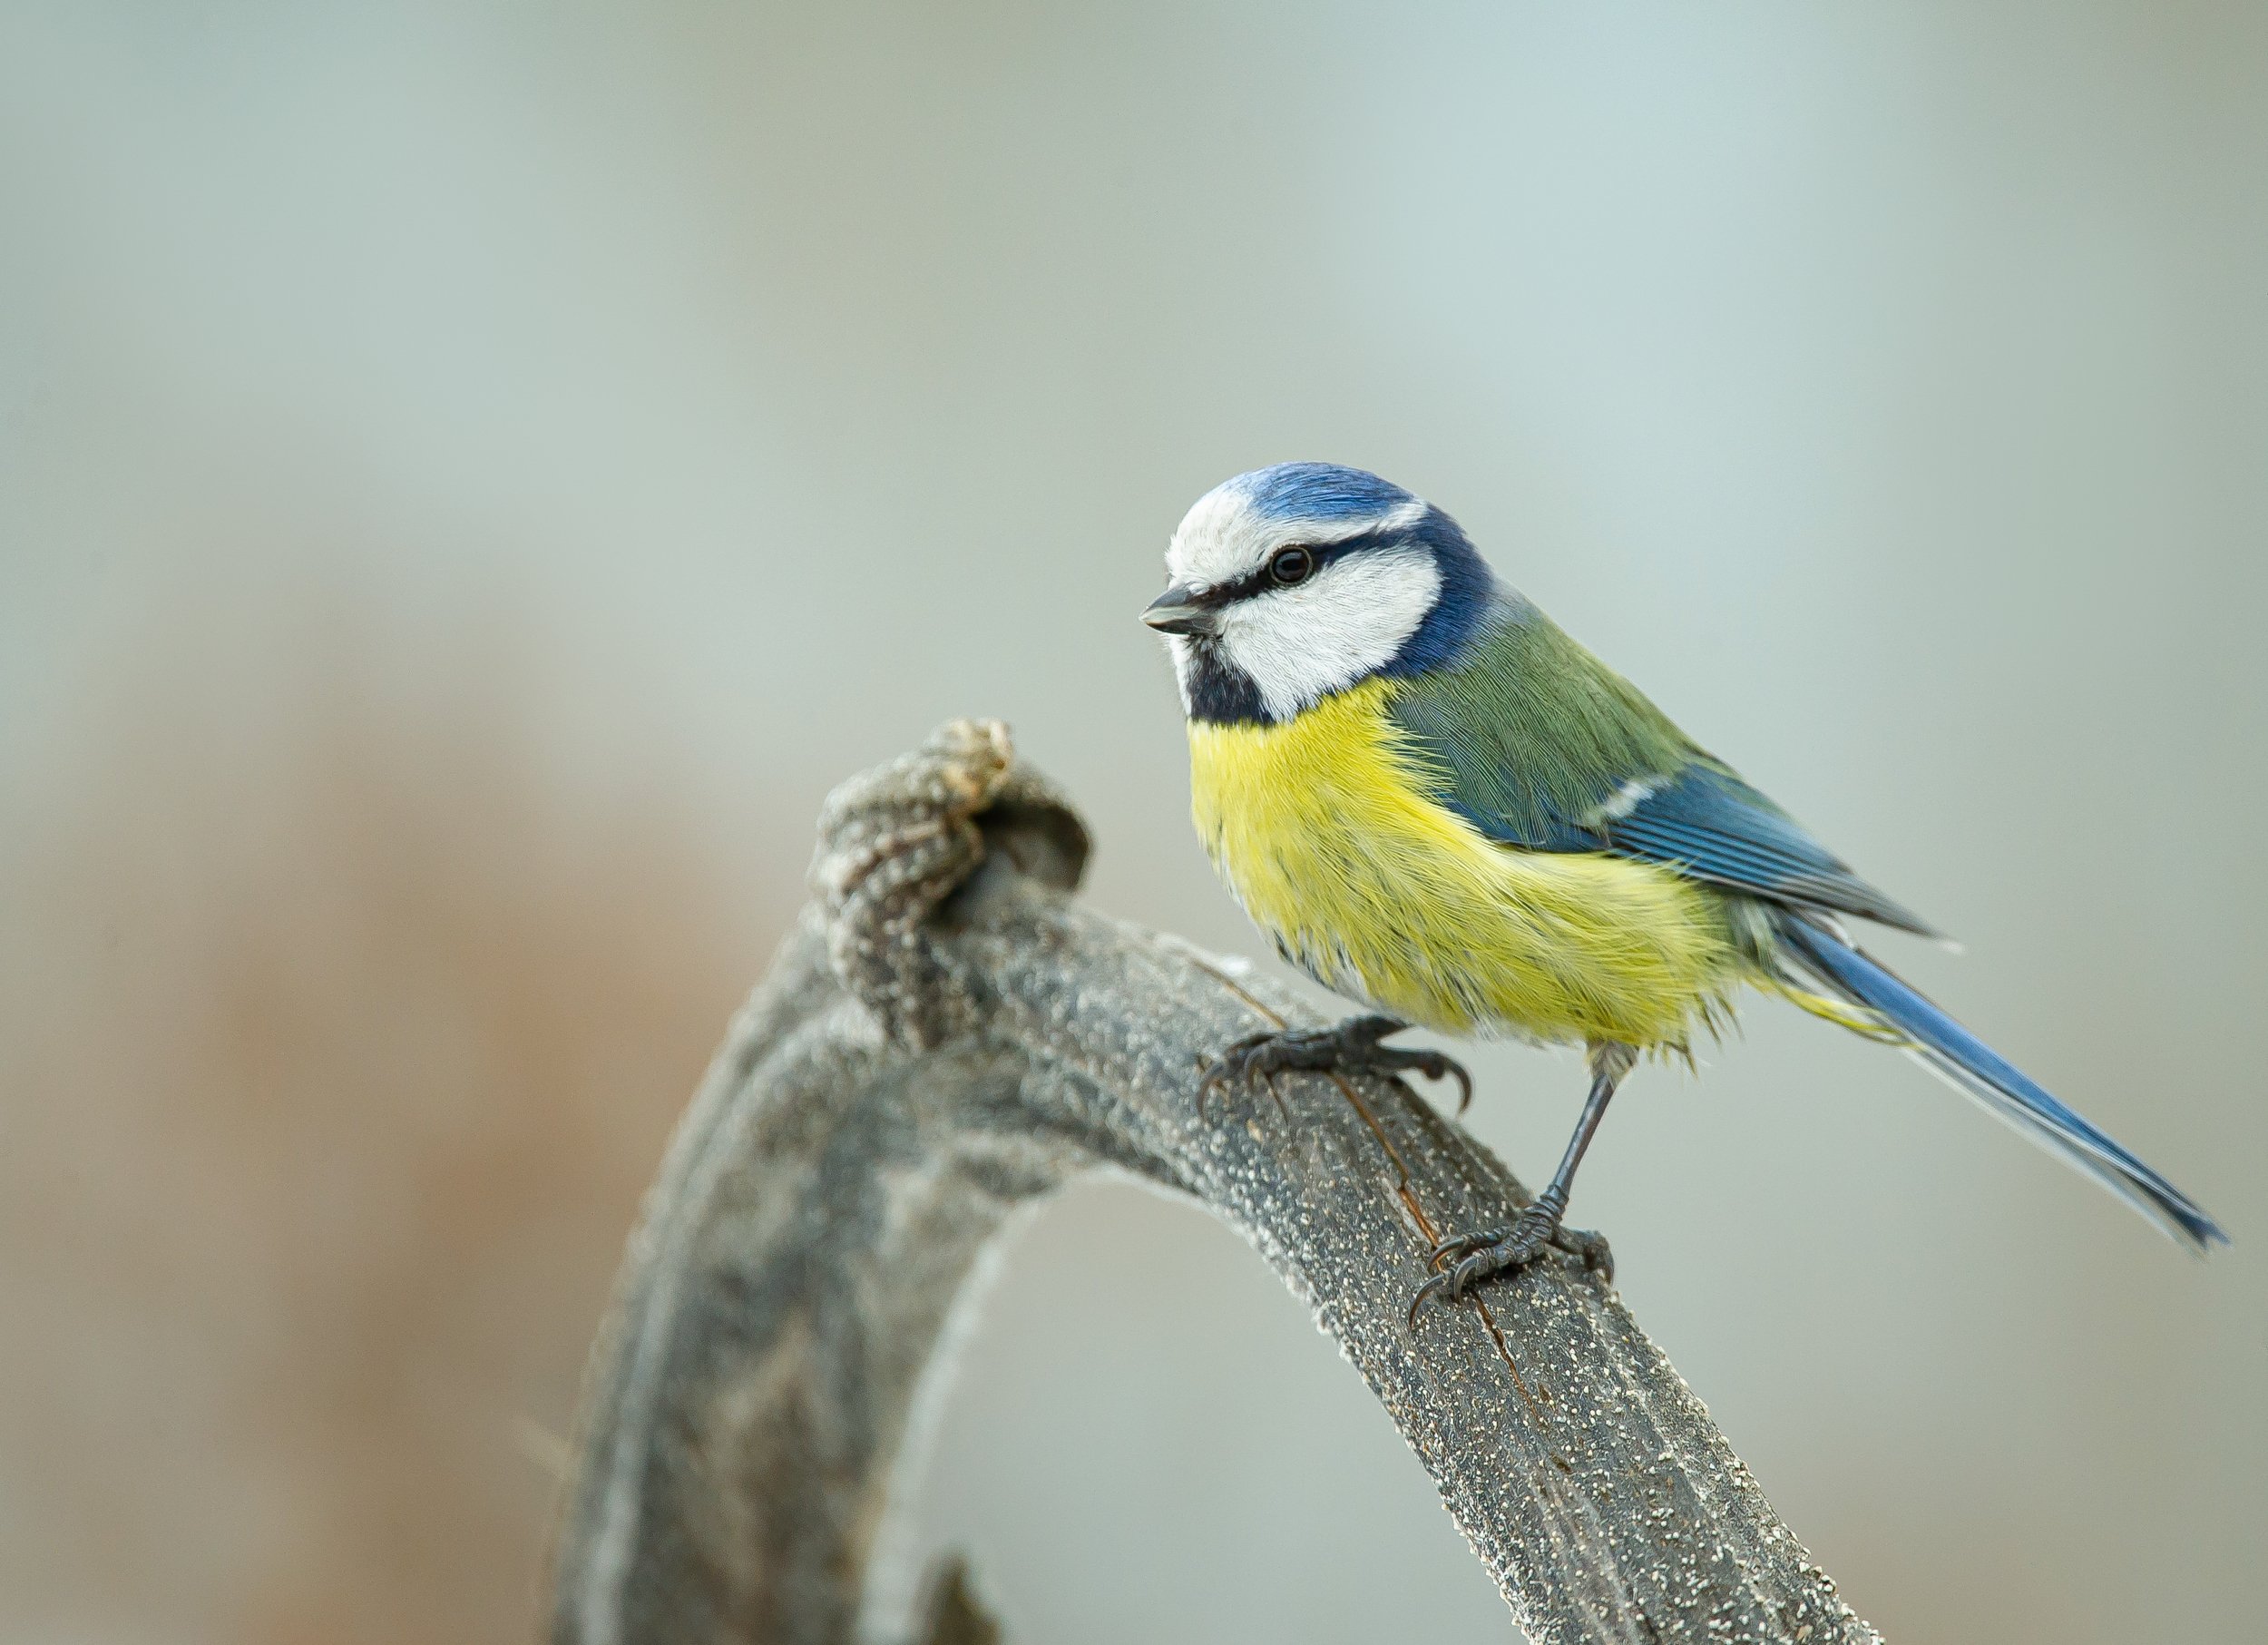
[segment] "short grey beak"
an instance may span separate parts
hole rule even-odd
[[[1150,627],[1163,633],[1188,635],[1211,634],[1217,631],[1215,609],[1205,598],[1206,590],[1188,584],[1174,583],[1144,610],[1140,619]]]

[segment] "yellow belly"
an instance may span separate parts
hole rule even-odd
[[[1695,1025],[1710,1022],[1746,972],[1724,898],[1666,868],[1601,855],[1536,852],[1498,845],[1424,794],[1417,757],[1384,710],[1397,682],[1377,680],[1334,696],[1282,726],[1190,724],[1195,824],[1217,867],[1247,912],[1286,955],[1332,989],[1438,1031],[1508,1033],[1540,1042],[1620,1041],[1642,1047],[1684,1047]]]

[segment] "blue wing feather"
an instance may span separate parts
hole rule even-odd
[[[1726,769],[1696,761],[1675,776],[1645,787],[1634,802],[1622,808],[1610,803],[1600,815],[1596,841],[1613,853],[1670,865],[1695,877],[1788,904],[1856,915],[1924,935],[1936,935],[1924,922],[1870,886],[1760,792]]]

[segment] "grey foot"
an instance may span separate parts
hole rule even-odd
[[[1551,1249],[1577,1258],[1608,1282],[1615,1273],[1612,1254],[1606,1238],[1593,1231],[1563,1225],[1563,1208],[1550,1202],[1549,1194],[1531,1204],[1509,1226],[1443,1240],[1429,1255],[1429,1266],[1439,1268],[1446,1262],[1452,1265],[1426,1280],[1413,1297],[1408,1317],[1413,1328],[1421,1307],[1430,1297],[1443,1293],[1452,1303],[1459,1302],[1480,1283],[1497,1275],[1523,1268]]]
[[[1327,1030],[1291,1029],[1249,1036],[1227,1047],[1207,1069],[1197,1093],[1200,1113],[1217,1090],[1272,1080],[1279,1073],[1296,1071],[1373,1074],[1388,1078],[1414,1071],[1433,1081],[1453,1077],[1461,1087],[1460,1114],[1471,1100],[1471,1081],[1461,1062],[1432,1050],[1388,1047],[1378,1042],[1408,1025],[1389,1016],[1369,1015],[1351,1018]]]

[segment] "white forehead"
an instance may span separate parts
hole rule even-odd
[[[1428,510],[1422,500],[1406,497],[1374,512],[1310,516],[1261,511],[1246,475],[1209,491],[1192,506],[1173,534],[1165,555],[1169,577],[1176,583],[1214,586],[1237,581],[1259,569],[1276,550],[1294,543],[1319,546],[1383,530],[1403,530],[1420,523]]]

